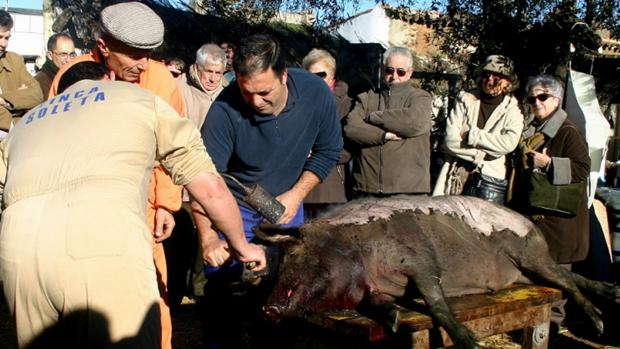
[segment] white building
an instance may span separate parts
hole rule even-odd
[[[22,55],[26,61],[26,65],[30,72],[34,74],[35,60],[45,52],[44,27],[42,10],[31,9],[9,8],[8,11],[13,18],[14,24],[10,41],[9,42],[8,50]]]

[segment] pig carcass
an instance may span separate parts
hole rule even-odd
[[[515,282],[527,282],[531,279],[561,289],[583,309],[598,331],[602,333],[603,325],[599,310],[581,294],[580,288],[620,303],[620,287],[607,283],[590,280],[569,271],[555,263],[548,254],[548,247],[542,234],[527,218],[507,208],[477,198],[461,196],[433,197],[403,196],[378,199],[364,199],[351,202],[327,217],[304,225],[300,228],[281,230],[274,226],[262,226],[255,229],[257,236],[271,240],[288,240],[275,286],[263,309],[265,315],[275,321],[285,317],[299,317],[305,313],[357,308],[362,303],[384,308],[404,295],[407,288],[413,283],[425,301],[432,316],[447,332],[456,344],[463,348],[479,348],[476,337],[453,317],[445,300],[448,297],[495,291],[506,287]]]

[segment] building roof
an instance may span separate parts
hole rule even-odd
[[[39,9],[32,9],[18,8],[8,7],[8,12],[12,14],[21,14],[28,15],[41,16],[43,15],[43,11]]]

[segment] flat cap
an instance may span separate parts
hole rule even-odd
[[[131,47],[141,49],[153,49],[159,46],[163,43],[164,31],[164,24],[160,17],[150,8],[146,5],[138,2],[125,2],[105,7],[101,12],[101,23],[103,31],[113,38]]]

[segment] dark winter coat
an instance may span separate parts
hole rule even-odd
[[[54,62],[48,59],[42,67],[41,69],[34,77],[40,85],[44,98],[46,100],[48,95],[52,84],[52,82],[59,69]]]
[[[317,204],[323,203],[327,204],[332,203],[342,203],[347,202],[345,184],[346,166],[351,158],[350,152],[343,148],[337,165],[330,173],[321,184],[311,191],[303,202]],[[333,92],[335,98],[337,111],[339,117],[342,123],[344,118],[352,110],[352,100],[348,95],[348,85],[343,81],[338,81],[335,86]]]
[[[531,124],[524,130],[524,138],[529,138],[536,132],[542,132],[546,138],[543,148],[547,148],[547,153],[551,158],[551,165],[547,171],[547,175],[552,184],[557,185],[584,182],[584,187],[590,172],[590,160],[587,146],[584,136],[572,122],[568,120],[566,112],[559,108],[541,128]],[[542,214],[527,208],[524,203],[526,199],[522,196],[527,194],[523,184],[516,180],[513,192],[513,202],[509,205],[518,211],[532,216],[535,223],[542,231],[548,243],[551,256],[559,263],[569,263],[583,260],[587,255],[589,247],[589,214],[587,204],[587,195],[584,190],[578,213],[573,217],[565,217],[548,214]],[[543,151],[539,148],[538,153]]]
[[[393,84],[379,92],[370,91],[361,95],[353,110],[346,119],[344,130],[346,139],[357,148],[353,157],[353,191],[376,194],[415,193],[430,193],[430,138],[432,106],[431,95],[425,91],[414,87],[408,82]],[[386,132],[393,132],[404,139],[400,140],[385,141]]]

